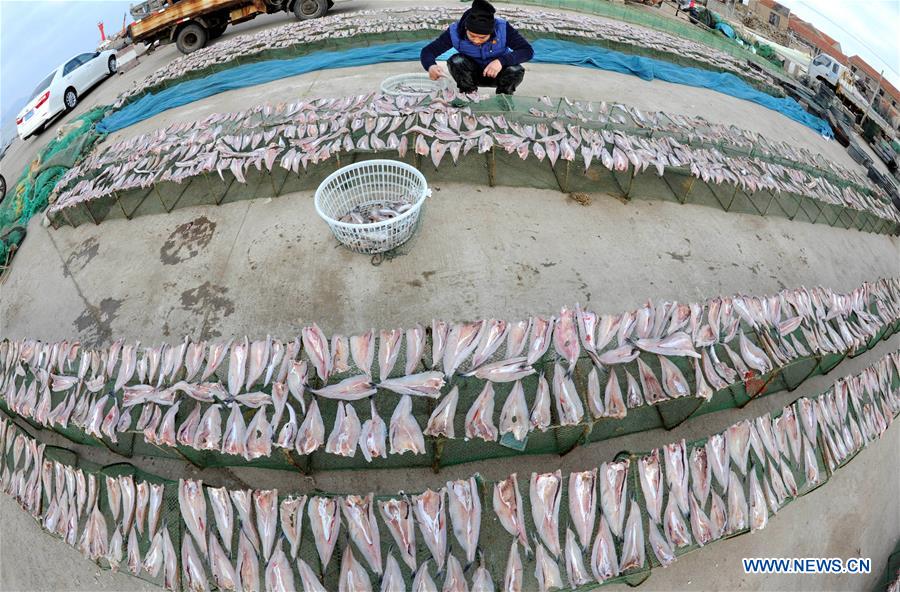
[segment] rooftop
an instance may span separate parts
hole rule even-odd
[[[762,5],[770,9],[786,16],[790,14],[790,9],[778,3],[773,0],[758,0]]]
[[[820,50],[832,56],[845,66],[849,64],[849,60],[847,56],[842,53],[840,43],[815,27],[815,26],[791,14],[789,20],[789,29],[802,39]]]

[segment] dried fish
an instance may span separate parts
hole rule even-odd
[[[516,537],[526,550],[529,550],[527,540],[522,502],[517,480],[517,476],[514,472],[504,480],[494,483],[493,500],[493,508],[501,524],[508,533]]]
[[[726,525],[726,532],[732,534],[740,532],[748,527],[748,509],[745,495],[743,485],[732,469],[729,478],[730,486],[727,493],[728,501],[728,511]]]
[[[221,488],[207,488],[207,493],[210,499],[211,504],[216,525],[225,547],[229,554],[231,553],[234,519],[233,510],[227,489],[223,487]]]
[[[455,438],[454,421],[458,399],[458,387],[454,386],[448,394],[443,397],[435,408],[430,417],[427,425],[424,431],[425,434],[435,437],[441,436],[452,439]]]
[[[322,397],[342,401],[356,401],[374,395],[377,391],[369,376],[365,375],[360,375],[347,378],[338,383],[327,386],[321,389],[311,389],[311,392]]]
[[[653,520],[648,520],[648,538],[651,548],[662,567],[666,567],[675,561],[676,557],[671,545],[661,534],[656,524]]]
[[[582,546],[587,547],[590,543],[591,536],[593,532],[597,503],[597,468],[588,471],[578,472],[572,472],[569,477],[568,487],[569,513],[576,530]]]
[[[468,588],[463,571],[458,559],[452,554],[447,557],[447,564],[445,577],[442,589],[442,592],[468,592]]]
[[[659,523],[662,515],[663,485],[659,454],[659,449],[654,449],[651,453],[643,457],[638,460],[639,474],[640,483],[644,498],[647,512],[652,521]]]
[[[347,523],[350,538],[362,554],[375,574],[382,574],[381,546],[378,527],[375,517],[373,496],[371,492],[367,497],[352,495],[345,496],[342,500],[341,505],[344,517]]]
[[[184,537],[182,541],[181,562],[182,566],[183,580],[187,589],[195,592],[208,591],[208,586],[207,582],[208,578],[200,558],[197,554],[190,537]],[[202,546],[206,546],[205,539]]]
[[[426,452],[422,431],[412,414],[412,398],[408,395],[404,395],[396,406],[391,418],[389,433],[391,454],[402,454],[409,452],[416,454],[425,454]]]
[[[413,507],[415,511],[416,518],[423,535],[423,539],[434,559],[439,571],[443,570],[446,557],[447,539],[446,516],[444,506],[445,489],[435,492],[429,489],[421,494],[412,498]]]
[[[265,571],[265,580],[267,592],[294,592],[295,588],[292,568],[280,545],[278,545],[275,549]]]
[[[625,505],[628,497],[627,492],[627,481],[630,459],[625,459],[617,462],[602,463],[599,472],[601,508],[611,530],[617,537],[621,537],[625,514]]]
[[[270,490],[255,490],[253,493],[253,503],[255,511],[257,531],[260,537],[261,549],[264,561],[268,562],[272,554],[278,520],[278,493],[276,489]]]
[[[751,531],[764,529],[767,524],[768,518],[768,511],[765,498],[755,469],[751,467],[750,476],[749,524]]]
[[[584,408],[571,377],[567,376],[560,365],[558,363],[554,365],[553,390],[553,394],[556,405],[557,414],[561,425],[576,425],[581,422],[584,414]]]
[[[465,426],[466,438],[468,439],[477,437],[489,442],[497,440],[498,436],[497,428],[493,425],[494,392],[492,383],[486,382],[485,386],[468,411],[465,420]]]
[[[690,476],[692,491],[701,506],[704,506],[710,490],[711,482],[711,469],[707,457],[707,451],[705,447],[696,447],[691,450],[690,459]]]
[[[206,503],[201,481],[179,479],[179,502],[182,518],[198,545],[203,555],[207,557],[206,522],[207,518]]]
[[[689,511],[688,497],[689,490],[688,485],[689,473],[686,449],[684,439],[679,442],[664,445],[664,450],[666,477],[670,497],[674,497],[683,515]]]
[[[372,592],[371,583],[364,567],[354,558],[351,547],[347,545],[344,550],[341,562],[341,568],[339,577],[338,588],[339,592]]]
[[[465,552],[467,561],[470,565],[474,561],[480,532],[481,516],[481,505],[475,477],[466,480],[454,481],[448,481],[446,489],[448,493],[449,511],[453,532],[457,541]]]
[[[530,501],[532,517],[535,527],[543,542],[555,557],[559,557],[560,552],[559,527],[559,512],[562,489],[562,483],[561,472],[558,470],[552,473],[532,473],[530,483]]]
[[[416,568],[416,556],[415,533],[412,511],[409,501],[405,499],[393,499],[378,503],[382,518],[392,535],[403,560],[413,572]]]
[[[325,427],[316,401],[314,398],[309,407],[307,414],[298,431],[296,442],[296,449],[298,454],[305,455],[311,454],[325,443]]]
[[[742,474],[746,474],[746,472],[749,450],[750,424],[746,420],[735,424],[726,429],[725,438],[730,456],[733,463],[738,467]]]
[[[326,592],[326,590],[318,578],[318,577],[304,560],[297,558],[298,573],[299,572],[304,592]]]
[[[326,569],[332,555],[340,530],[340,510],[338,500],[331,498],[317,497],[310,498],[307,508],[307,512],[317,551],[323,567]]]
[[[550,388],[543,374],[541,374],[538,379],[537,391],[530,415],[530,422],[533,429],[537,429],[543,432],[549,428],[551,423],[550,404],[551,401]]]
[[[638,569],[643,567],[645,562],[645,556],[644,535],[641,523],[641,514],[640,509],[636,501],[632,500],[628,519],[625,527],[624,540],[621,560],[619,568],[621,573],[633,569]]]
[[[326,452],[342,456],[350,457],[354,456],[359,439],[359,435],[361,430],[361,425],[354,409],[350,404],[343,403],[339,403],[334,426],[326,444]]]
[[[387,427],[375,408],[374,400],[370,400],[370,413],[371,417],[362,424],[359,440],[360,449],[367,462],[371,462],[372,458],[386,458],[387,454],[386,445]]]
[[[280,501],[280,520],[281,530],[287,540],[290,544],[290,557],[296,559],[300,543],[302,531],[302,522],[303,510],[307,500],[306,496],[293,497],[293,496]]]
[[[591,555],[591,567],[595,580],[600,583],[619,575],[619,562],[617,557],[615,544],[605,516],[601,516],[598,531],[593,544]]]
[[[439,398],[441,389],[445,383],[442,373],[431,371],[417,374],[414,374],[392,379],[386,379],[379,383],[378,387],[403,395],[423,396],[430,398]]]
[[[516,381],[513,387],[508,395],[501,411],[500,418],[499,432],[501,436],[510,433],[515,440],[524,441],[530,428],[528,409],[524,394],[524,390],[520,381]]]

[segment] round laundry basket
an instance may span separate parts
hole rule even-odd
[[[352,250],[361,253],[373,254],[385,252],[395,248],[409,239],[416,229],[422,205],[431,192],[423,175],[415,168],[403,162],[379,159],[360,162],[342,168],[333,173],[322,182],[315,193],[315,205],[317,213],[327,222],[337,240]],[[361,224],[341,222],[340,219],[356,207],[398,201],[413,204],[410,209],[391,219],[375,223]]]
[[[381,92],[388,95],[395,96],[403,95],[422,96],[436,93],[450,88],[449,80],[445,77],[433,82],[426,73],[418,73],[416,74],[403,74],[392,76],[384,80],[381,85]]]

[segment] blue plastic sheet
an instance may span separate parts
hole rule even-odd
[[[263,61],[239,66],[212,74],[203,78],[183,82],[154,93],[149,93],[103,119],[97,126],[98,130],[105,133],[117,131],[154,116],[166,110],[194,102],[219,93],[261,84],[318,70],[405,61],[418,61],[421,49],[426,45],[425,41],[396,43],[356,48],[341,51],[319,52],[291,59]],[[834,136],[827,122],[808,113],[794,99],[773,97],[754,88],[735,75],[681,66],[659,60],[566,41],[540,39],[534,42],[535,55],[534,62],[571,65],[613,71],[637,76],[645,80],[657,79],[673,83],[705,88],[753,102],[780,113],[805,125],[828,137]]]
[[[733,39],[735,38],[735,33],[732,27],[726,23],[722,22],[716,23],[716,29],[722,32],[726,36]]]

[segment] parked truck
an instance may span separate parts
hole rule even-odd
[[[152,43],[157,41],[166,42],[174,41],[180,52],[187,54],[202,48],[210,41],[222,35],[229,25],[248,21],[262,14],[269,14],[282,11],[293,12],[298,19],[304,20],[322,17],[334,5],[333,0],[147,0],[130,8],[134,22],[127,28],[127,36],[134,42]]]
[[[808,69],[808,75],[811,83],[816,81],[827,86],[858,119],[866,118],[876,122],[882,130],[891,130],[891,126],[871,107],[870,100],[857,90],[854,83],[854,75],[850,70],[828,54],[821,53],[810,62]]]

